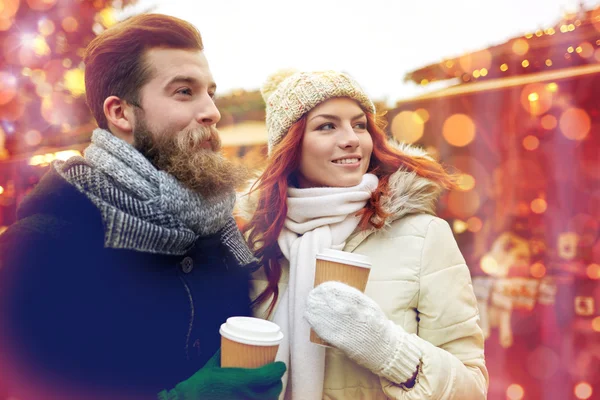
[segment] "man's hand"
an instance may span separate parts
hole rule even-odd
[[[274,362],[259,368],[246,369],[242,368],[220,368],[220,349],[206,364],[205,366],[188,379],[176,385],[173,390],[159,392],[158,400],[220,400],[224,399],[277,400],[282,390],[282,383],[281,379],[286,370],[284,362]]]

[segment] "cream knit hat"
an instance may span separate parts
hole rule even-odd
[[[261,89],[261,93],[266,105],[266,122],[268,134],[268,151],[270,155],[273,149],[284,137],[292,125],[296,122],[305,114],[321,103],[332,98],[341,97],[346,97],[356,100],[366,112],[375,113],[375,106],[359,85],[350,77],[344,73],[332,71],[298,72],[291,70],[284,70],[270,76]]]

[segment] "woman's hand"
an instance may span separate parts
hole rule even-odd
[[[342,351],[350,358],[359,364],[397,384],[405,384],[415,377],[420,361],[421,352],[415,343],[415,338],[387,318],[377,303],[356,289],[340,282],[325,282],[312,290],[309,294],[305,317],[319,337]]]

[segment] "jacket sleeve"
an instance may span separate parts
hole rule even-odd
[[[489,378],[484,359],[484,339],[483,334],[477,322],[479,317],[476,300],[472,286],[470,273],[447,222],[435,217],[429,224],[424,240],[421,257],[421,270],[418,303],[418,313],[419,319],[417,336],[411,334],[411,340],[423,351],[415,385],[411,388],[406,388],[381,378],[382,387],[387,396],[394,399],[411,399],[477,400],[486,398]]]

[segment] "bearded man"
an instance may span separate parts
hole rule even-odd
[[[201,36],[195,27],[180,19],[156,14],[143,14],[129,19],[103,32],[90,43],[85,53],[87,102],[98,124],[84,156],[56,162],[19,208],[18,219],[0,238],[0,387],[17,399],[139,399],[154,398],[184,399],[241,398],[276,399],[281,390],[282,362],[255,369],[220,368],[218,350],[220,346],[219,326],[230,316],[249,316],[248,274],[257,264],[232,218],[236,185],[246,178],[246,171],[223,158],[215,125],[221,117],[213,101],[216,86],[204,54]]]

